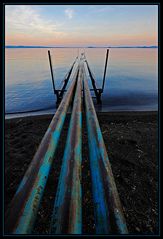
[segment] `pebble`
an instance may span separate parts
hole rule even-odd
[[[137,149],[138,152],[143,153],[143,151],[139,149]]]
[[[136,229],[135,227],[136,231],[140,232],[140,230],[137,226]]]

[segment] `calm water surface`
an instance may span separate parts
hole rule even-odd
[[[96,109],[100,111],[113,111],[136,110],[158,110],[158,49],[110,49],[108,65],[105,88],[102,98],[102,106],[97,106],[95,101]],[[21,112],[34,110],[42,110],[38,113],[54,113],[56,110],[55,106],[56,96],[54,96],[53,91],[47,51],[49,49],[26,49],[14,48],[16,49],[5,49],[5,112],[8,113]],[[98,87],[101,87],[104,67],[106,49],[99,49],[95,48],[83,49],[78,50],[77,48],[60,48],[56,49],[54,48],[49,50],[51,51],[56,88],[59,89],[63,82],[65,76],[69,70],[78,53],[85,51],[85,53],[91,69],[94,74]],[[89,78],[89,84],[92,89],[90,79]]]

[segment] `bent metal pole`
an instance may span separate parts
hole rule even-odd
[[[81,146],[82,136],[81,130],[82,126],[82,114],[81,109],[82,99],[81,101],[82,95],[82,77],[79,65],[79,73],[77,81],[77,85],[70,122],[63,158],[61,171],[57,190],[54,207],[51,224],[51,234],[81,234],[82,230],[82,203],[81,180],[81,170],[82,150]]]
[[[5,216],[5,233],[22,234],[26,234],[31,233],[35,220],[36,216],[42,197],[47,180],[54,156],[60,136],[61,132],[65,119],[68,108],[72,99],[78,73],[78,67],[74,75],[72,83],[60,104],[58,109],[53,118],[44,136],[34,157],[20,184],[16,193],[13,199]]]
[[[95,110],[86,78],[85,72],[84,74],[84,96],[85,102],[86,120],[87,126],[89,147],[90,163],[91,170],[92,186],[94,206],[94,210],[96,229],[96,234],[111,234],[109,233],[127,234],[128,232],[125,220],[123,214],[119,197],[114,179],[106,149],[97,117]],[[85,71],[83,66],[84,73]]]

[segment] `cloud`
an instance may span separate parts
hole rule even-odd
[[[18,5],[16,6],[6,6],[5,9],[5,26],[6,34],[23,34],[38,36],[39,35],[48,34],[58,36],[63,35],[64,33],[58,30],[59,25],[54,23],[54,21],[43,19],[36,8],[26,5]]]
[[[67,16],[70,20],[74,15],[74,10],[69,8],[65,10],[66,17]]]

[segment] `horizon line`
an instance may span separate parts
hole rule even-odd
[[[63,45],[59,46],[51,46],[29,45],[6,45],[5,48],[158,48],[158,46],[154,45],[146,46],[148,45],[136,45],[130,46],[126,45],[114,46],[94,46],[90,45],[86,46],[61,46]]]

